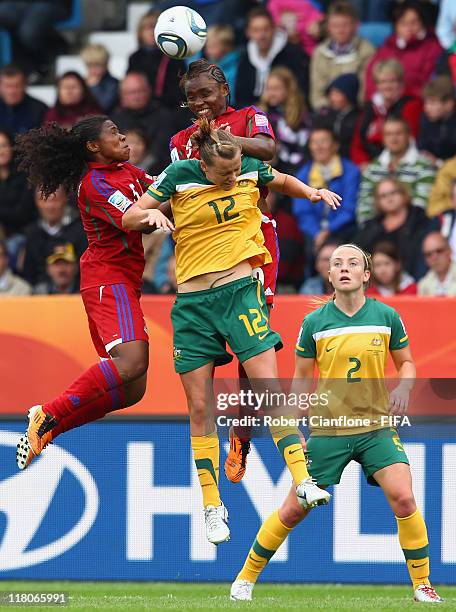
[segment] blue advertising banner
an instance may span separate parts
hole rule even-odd
[[[18,472],[15,461],[17,434],[23,430],[23,423],[2,421],[0,425],[0,579],[231,581],[239,570],[262,520],[278,507],[290,488],[291,480],[271,439],[265,438],[255,440],[248,462],[247,474],[240,484],[229,484],[222,473],[227,446],[226,439],[221,444],[221,496],[230,513],[231,540],[217,548],[206,541],[201,494],[191,455],[188,424],[184,422],[135,421],[101,422],[72,431],[60,437],[25,472]],[[396,534],[396,522],[380,490],[367,484],[359,466],[353,462],[346,470],[329,506],[314,510],[276,554],[263,575],[265,581],[304,582],[358,582],[407,583],[408,576]],[[434,583],[456,583],[456,424],[433,423],[402,429],[401,434],[412,465],[415,495],[428,525],[431,556],[431,577]]]

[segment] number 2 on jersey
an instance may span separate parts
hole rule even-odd
[[[233,219],[239,216],[239,213],[230,214],[235,205],[235,201],[232,196],[228,196],[219,199],[218,201],[221,203],[225,201],[229,201],[229,203],[223,210],[223,215],[221,212],[219,206],[216,201],[209,201],[208,204],[214,211],[217,221],[220,225],[223,221],[228,221]]]
[[[355,365],[348,370],[347,375],[347,382],[349,383],[360,382],[362,378],[358,377],[354,377],[353,374],[357,372],[361,368],[361,364],[360,360],[354,357],[350,357],[349,360],[350,363],[354,363]]]

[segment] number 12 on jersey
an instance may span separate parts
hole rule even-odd
[[[230,214],[233,209],[235,205],[235,199],[231,196],[227,196],[214,201],[209,201],[208,204],[213,210],[215,214],[218,223],[231,220],[239,216],[239,213]],[[221,212],[221,208],[226,201],[230,202],[223,208]],[[220,207],[219,205],[217,202],[220,202]]]

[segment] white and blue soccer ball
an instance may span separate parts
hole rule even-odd
[[[155,39],[158,46],[162,52],[171,58],[176,59],[182,59],[195,54],[201,50],[205,43],[207,31],[205,21],[197,11],[185,6],[176,6],[166,10],[159,15],[154,31]]]

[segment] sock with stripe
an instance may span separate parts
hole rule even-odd
[[[191,444],[203,496],[203,504],[206,508],[208,505],[219,506],[221,502],[218,486],[219,470],[219,440],[217,430],[207,436],[191,436]]]
[[[118,389],[110,391],[99,398],[87,404],[81,409],[74,411],[68,416],[59,421],[57,425],[51,430],[52,440],[61,434],[65,432],[102,418],[107,414],[116,410],[124,408],[126,403],[123,399],[123,388],[119,387]]]
[[[287,427],[270,426],[270,431],[275,444],[282,455],[293,478],[295,485],[310,477],[307,467],[306,461],[300,438],[299,431],[296,427],[286,426]]]
[[[120,409],[124,400],[121,387],[123,382],[112,360],[106,360],[92,366],[87,370],[75,381],[62,394],[52,401],[44,404],[43,408],[44,412],[51,415],[59,421],[69,416],[74,412],[80,410],[89,403],[97,399],[105,403],[107,411],[114,401]]]
[[[258,577],[274,554],[287,537],[291,530],[291,528],[286,527],[280,520],[278,511],[276,511],[268,517],[261,527],[249,552],[243,567],[237,577],[237,580],[245,580],[252,583],[256,583]]]
[[[414,589],[421,584],[430,584],[429,579],[430,570],[429,559],[429,546],[426,525],[422,515],[418,508],[412,515],[402,518],[396,517],[398,528],[398,533],[400,544],[406,560],[407,566]]]

